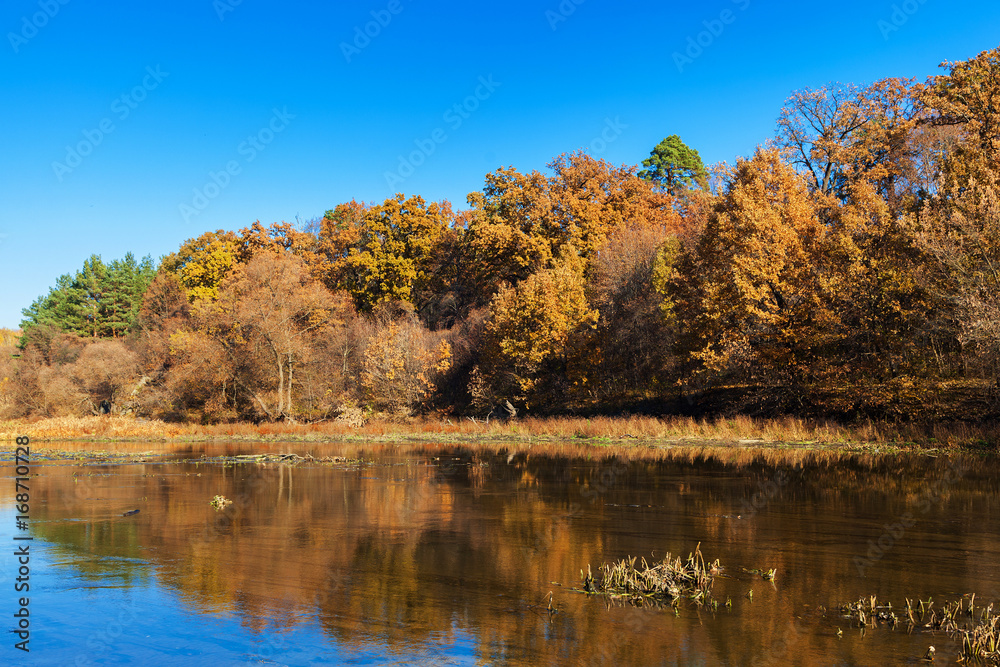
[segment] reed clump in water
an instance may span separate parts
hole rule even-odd
[[[210,502],[211,506],[218,511],[224,509],[233,504],[233,501],[229,499],[222,495],[216,495]]]
[[[637,567],[637,557],[629,557],[616,562],[604,564],[600,567],[601,583],[596,588],[588,567],[588,574],[584,581],[584,590],[626,599],[634,605],[641,606],[645,604],[674,603],[685,597],[700,605],[710,603],[715,573],[721,569],[718,560],[707,565],[701,552],[699,543],[694,552],[689,555],[686,561],[668,554],[662,561],[651,565],[643,557]]]
[[[842,606],[841,610],[852,622],[862,627],[877,627],[881,624],[887,624],[894,628],[897,623],[905,624],[909,633],[918,628],[946,633],[949,637],[962,642],[961,657],[966,660],[974,660],[982,664],[1000,665],[1000,614],[996,613],[992,604],[980,611],[977,618],[974,593],[935,609],[933,599],[913,601],[907,598],[905,607],[893,608],[891,603],[881,604],[875,596],[863,598],[854,603]]]

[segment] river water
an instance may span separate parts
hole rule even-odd
[[[929,645],[937,646],[936,664],[955,664],[960,646],[946,635],[922,629],[854,628],[839,606],[872,595],[901,606],[907,598],[946,602],[975,592],[977,604],[1000,603],[1000,465],[993,459],[963,457],[832,455],[794,450],[758,452],[735,447],[664,452],[644,448],[631,456],[609,448],[503,447],[229,444],[162,446],[145,444],[115,446],[127,459],[35,460],[32,465],[29,530],[16,530],[12,463],[4,456],[8,490],[0,498],[0,541],[4,583],[0,610],[9,621],[16,610],[14,537],[30,535],[30,654],[13,648],[14,634],[0,648],[0,663],[35,665],[145,664],[168,665],[878,665],[919,664]],[[631,555],[659,561],[668,553],[685,557],[700,543],[705,558],[723,566],[712,590],[719,609],[684,602],[672,608],[640,608],[579,592],[582,570]],[[344,457],[327,463],[232,463],[205,458],[263,452]],[[219,511],[209,503],[218,494],[233,502]],[[776,569],[773,583],[751,571]]]

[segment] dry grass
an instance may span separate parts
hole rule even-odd
[[[632,605],[641,606],[650,601],[655,602],[662,601],[675,602],[682,597],[690,598],[700,605],[709,601],[715,572],[720,569],[718,560],[707,567],[698,545],[694,553],[690,554],[686,562],[682,562],[681,557],[672,558],[669,553],[660,563],[649,565],[643,557],[640,567],[636,567],[636,557],[627,558],[617,562],[603,564],[600,569],[602,579],[599,591],[606,594],[625,597]],[[593,578],[588,565],[588,574],[584,580],[584,591],[595,592]]]
[[[792,418],[758,419],[743,417],[700,420],[684,417],[668,417],[530,418],[509,422],[476,422],[466,419],[419,419],[404,421],[370,421],[360,426],[335,421],[312,424],[283,423],[198,425],[106,417],[60,418],[0,422],[0,440],[11,440],[21,434],[36,440],[131,440],[178,441],[249,440],[409,442],[485,442],[518,443],[568,442],[608,445],[619,443],[654,445],[693,446],[710,444],[831,446],[840,448],[856,446],[875,447],[921,446],[942,447],[962,446],[995,447],[1000,441],[1000,427],[993,425],[939,424],[930,426],[889,424],[872,422],[851,426]]]

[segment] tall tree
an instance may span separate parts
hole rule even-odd
[[[596,324],[599,314],[588,305],[583,276],[584,263],[571,247],[566,247],[553,267],[537,272],[518,285],[502,287],[491,303],[480,366],[474,373],[471,394],[484,404],[499,400],[509,400],[524,404],[529,409],[547,405],[550,409],[564,401],[570,384],[579,387],[587,381],[586,376],[573,377],[581,340]]]
[[[834,84],[814,90],[806,89],[796,92],[787,100],[778,120],[778,145],[790,151],[792,162],[806,174],[814,191],[844,202],[850,197],[851,184],[863,180],[871,182],[896,211],[913,202],[908,197],[907,181],[913,179],[916,158],[912,135],[923,113],[923,107],[915,100],[910,79],[888,78],[864,87],[854,85]]]
[[[588,298],[600,315],[595,336],[598,375],[595,390],[601,399],[612,401],[628,397],[644,397],[648,392],[662,390],[675,363],[674,343],[676,320],[669,284],[675,278],[676,263],[680,250],[680,241],[664,227],[624,227],[615,232],[593,261],[587,288]]]
[[[817,266],[821,265],[826,233],[819,220],[805,180],[783,161],[777,149],[759,149],[752,159],[739,161],[727,176],[727,186],[698,246],[694,278],[699,282],[700,302],[696,312],[687,314],[699,340],[692,354],[711,372],[767,387],[789,389],[807,379],[817,350],[822,348],[831,331],[832,317]]]
[[[294,390],[297,370],[309,361],[315,337],[331,327],[342,325],[347,310],[345,302],[338,299],[310,276],[302,260],[288,253],[263,252],[255,256],[245,265],[239,265],[221,285],[217,302],[200,301],[195,304],[201,331],[220,343],[224,349],[236,388],[256,406],[258,414],[268,419],[294,418],[296,407]]]
[[[105,264],[97,254],[88,258],[81,269],[74,275],[62,275],[47,295],[39,298],[23,311],[25,318],[21,325],[25,335],[25,344],[40,337],[51,340],[51,332],[64,332],[93,338],[122,336],[132,329],[145,292],[155,273],[153,262],[149,256],[137,262],[130,252],[124,259]]]
[[[667,191],[677,195],[685,188],[699,187],[703,190],[709,190],[708,173],[697,150],[692,149],[685,144],[678,135],[671,135],[660,142],[650,153],[650,157],[643,161],[644,170],[639,172],[639,177],[658,185]]]
[[[143,297],[157,272],[150,257],[137,261],[132,253],[127,253],[123,259],[113,261],[107,265],[106,288],[101,306],[105,330],[113,337],[120,337],[135,327]]]
[[[450,204],[428,203],[418,196],[408,198],[398,195],[382,204],[365,209],[356,244],[348,252],[344,262],[344,277],[342,287],[350,292],[359,311],[370,312],[381,302],[400,300],[412,303],[414,291],[422,289],[430,277],[430,268],[433,263],[438,242],[449,224],[451,215]]]

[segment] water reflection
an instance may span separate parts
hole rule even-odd
[[[44,544],[52,567],[69,571],[52,595],[68,607],[86,598],[107,606],[130,591],[165,598],[155,615],[174,604],[176,611],[164,619],[143,618],[147,650],[182,645],[193,621],[224,629],[223,639],[200,638],[191,655],[206,651],[224,664],[271,657],[279,664],[303,664],[311,660],[367,664],[764,665],[875,664],[920,658],[930,642],[938,646],[938,664],[949,664],[946,637],[874,630],[864,638],[828,609],[871,593],[888,600],[977,592],[983,601],[999,598],[996,462],[919,457],[890,458],[692,450],[669,459],[608,457],[608,451],[577,449],[568,458],[546,450],[304,446],[294,450],[319,457],[339,454],[349,460],[335,464],[203,464],[195,457],[260,451],[261,446],[196,445],[142,462],[53,462],[38,466],[33,486],[33,532]],[[716,581],[715,597],[732,600],[732,609],[660,611],[618,606],[568,590],[580,582],[580,569],[629,555],[687,554],[699,541],[707,559],[720,558],[729,576]],[[739,569],[777,569],[774,585]],[[219,493],[235,502],[221,512],[208,504]],[[55,610],[54,623],[69,623],[71,612]],[[126,657],[129,649],[120,644],[107,655]],[[557,614],[546,610],[550,590]]]

